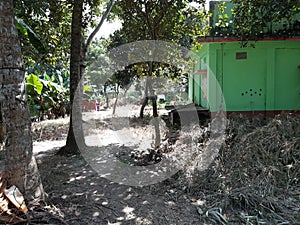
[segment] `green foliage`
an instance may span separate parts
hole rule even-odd
[[[19,33],[21,42],[23,56],[26,69],[33,67],[37,64],[42,65],[49,65],[60,68],[58,70],[67,69],[69,60],[70,44],[71,4],[63,0],[43,0],[39,1],[21,0],[15,0],[15,15],[17,18],[17,26]]]
[[[47,80],[41,79],[35,74],[30,74],[26,79],[26,91],[28,98],[28,103],[31,114],[33,118],[38,118],[39,120],[43,120],[45,115],[48,118],[53,118],[64,117],[67,112],[68,115],[69,101],[68,96],[69,94],[66,88],[64,88],[62,83],[55,83],[55,77],[53,76],[51,77],[44,75],[44,77],[47,77]]]
[[[125,69],[117,71],[110,77],[106,83],[106,85],[110,85],[112,86],[116,85],[121,88],[126,90],[128,87],[134,80],[136,76],[136,71],[134,67],[135,66],[126,66]]]
[[[300,0],[232,0],[230,1],[226,1],[210,2],[210,10],[209,12],[210,22],[208,35],[215,37],[238,37],[245,40],[250,39],[256,40],[265,37],[294,37],[300,35]]]
[[[224,2],[211,2],[210,5],[210,13],[209,17],[210,21],[209,34],[212,36],[217,36],[224,37],[233,36],[234,34],[233,28],[232,13],[232,9],[233,5],[232,3]]]
[[[27,74],[40,74],[40,76],[39,77],[47,81],[51,81],[59,84],[66,88],[70,87],[69,86],[69,72],[67,69],[61,68],[60,63],[57,64],[59,65],[54,66],[44,63],[34,63],[32,67],[28,67],[27,70]]]
[[[26,83],[27,81],[26,90],[28,98],[28,102],[32,117],[42,119],[46,116],[49,118],[56,118],[65,114],[68,110],[69,100],[67,88],[69,87],[69,74],[68,69],[70,46],[70,41],[71,19],[72,6],[70,1],[60,0],[43,0],[39,1],[23,0],[14,0],[15,7],[16,25],[18,30],[21,42],[24,64],[27,76]]]
[[[175,43],[188,48],[199,46],[196,41],[197,35],[203,35],[207,29],[204,18],[206,18],[207,14],[204,9],[204,0],[193,1],[183,0],[178,1],[172,0],[156,1],[130,0],[125,0],[116,2],[115,10],[122,22],[122,28],[114,33],[110,38],[109,50],[124,44],[141,40],[161,40]],[[176,66],[158,62],[144,62],[128,66],[114,75],[115,80],[110,83],[117,83],[125,87],[131,80],[143,78],[147,76],[168,78],[174,80],[179,79],[182,75],[182,69],[179,64]],[[199,7],[195,7],[190,4],[192,2],[197,3]],[[130,52],[127,57],[131,57]],[[117,65],[121,62],[115,62]],[[148,54],[156,54],[152,52]]]
[[[107,4],[108,4],[108,1],[102,0],[84,0],[84,6],[83,11],[84,9],[83,22],[82,27],[85,29],[89,27],[94,28],[97,26],[99,17],[103,15],[105,9]],[[84,33],[87,34],[87,32]]]
[[[115,9],[118,13],[118,15],[123,22],[121,30],[116,32],[112,37],[112,42],[111,47],[114,47],[126,42],[126,43],[140,40],[160,40],[176,42],[184,46],[189,47],[194,38],[204,32],[203,28],[204,28],[202,21],[205,16],[204,6],[205,0],[192,1],[203,5],[203,11],[189,5],[191,1],[183,0],[177,1],[173,0],[157,1],[159,0],[149,1],[138,0],[134,1],[128,0],[122,1],[117,1]]]
[[[31,94],[35,93],[39,95],[42,93],[43,87],[43,83],[39,80],[38,76],[34,75],[35,74],[31,74],[27,77],[26,82],[27,80],[26,90],[27,94]]]
[[[285,37],[298,36],[300,33],[300,0],[231,0],[235,5],[233,12],[234,18],[233,16],[234,29],[237,36],[244,38],[262,37],[264,36]]]
[[[16,18],[16,26],[21,35],[28,37],[29,41],[36,50],[41,54],[45,54],[46,52],[46,50],[41,40],[33,30],[22,20],[18,18]]]
[[[83,97],[87,100],[94,100],[100,97],[101,94],[103,94],[105,84],[108,82],[109,77],[113,75],[113,69],[112,64],[109,59],[105,54],[105,50],[104,46],[106,41],[104,40],[96,39],[91,43],[87,57],[87,66],[84,81],[85,88],[84,89],[84,95]]]
[[[71,26],[73,7],[76,1],[64,0],[43,0],[39,1],[25,0],[15,0],[15,14],[17,18],[17,26],[22,45],[22,49],[26,73],[28,76],[27,82],[28,100],[32,113],[41,118],[45,115],[49,117],[57,117],[63,115],[69,102],[67,95],[69,94],[66,88],[70,88],[70,74],[69,69],[71,46]],[[99,15],[103,13],[105,9],[105,4],[109,1],[99,0],[83,0],[83,18],[76,27],[80,27],[83,35],[84,40],[88,34],[88,27],[94,28]],[[91,86],[86,86],[85,91],[87,93],[91,91]],[[83,46],[88,45],[82,41],[77,41]],[[85,54],[81,54],[82,60],[85,61]]]

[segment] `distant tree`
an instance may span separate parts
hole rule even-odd
[[[3,125],[3,131],[5,158],[6,179],[9,185],[16,185],[25,196],[28,201],[38,200],[44,198],[44,193],[36,163],[32,153],[31,122],[28,109],[26,102],[22,83],[24,80],[24,70],[18,33],[16,29],[13,8],[13,0],[0,0],[0,19],[2,28],[0,31],[0,79],[2,87],[0,92],[1,100],[1,114]]]
[[[129,86],[133,82],[136,77],[136,72],[133,66],[132,65],[130,66],[126,66],[125,69],[117,71],[106,81],[106,86],[113,85],[111,86],[115,86],[115,91],[116,93],[115,98],[115,102],[113,106],[113,114],[115,114],[116,110],[117,103],[119,95],[120,89],[121,88],[127,91]]]
[[[112,82],[108,82],[110,77],[112,74],[112,70],[113,68],[111,63],[108,57],[107,57],[104,45],[106,45],[105,40],[95,39],[91,44],[88,52],[87,61],[87,69],[85,79],[88,83],[92,84],[96,90],[96,98],[100,95],[104,95],[105,99],[105,107],[108,108],[109,106],[109,100],[107,92],[107,88],[111,83]]]
[[[126,43],[142,40],[160,40],[173,42],[186,47],[191,47],[195,37],[198,35],[203,34],[204,28],[202,19],[205,17],[204,0],[192,1],[200,5],[202,5],[203,10],[190,6],[191,1],[187,0],[182,0],[178,1],[172,0],[165,0],[161,1],[157,0],[153,1],[135,0],[137,1],[125,0],[116,2],[116,10],[118,11],[118,15],[122,21],[122,28],[113,34],[110,49]],[[146,81],[145,95],[140,112],[140,116],[143,117],[143,111],[149,99],[152,101],[153,111],[153,116],[158,117],[155,95],[152,85],[152,76],[156,73],[154,67],[157,67],[157,62],[145,62],[143,66],[143,72],[146,76],[147,83]]]

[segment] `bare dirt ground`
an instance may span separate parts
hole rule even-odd
[[[101,176],[88,160],[82,156],[64,157],[55,155],[56,150],[64,144],[68,126],[68,119],[49,121],[33,124],[34,138],[34,149],[45,190],[48,194],[47,207],[33,211],[31,215],[31,224],[54,224],[141,225],[186,225],[219,224],[227,225],[232,224],[300,224],[300,117],[288,115],[280,115],[273,119],[248,119],[244,117],[237,117],[229,120],[225,138],[217,157],[207,170],[201,172],[193,171],[193,175],[187,177],[183,169],[164,181],[143,187],[123,185]],[[140,122],[124,120],[117,121],[98,112],[96,120],[93,113],[84,115],[84,126],[87,139],[99,149],[123,152],[121,147],[132,146],[146,149],[150,146],[141,145],[146,139],[148,122]],[[193,136],[200,148],[206,145],[206,137],[202,127],[197,134],[196,128],[187,133],[182,132],[177,141],[170,147],[171,151],[177,151],[184,148],[187,136]],[[130,137],[123,137],[124,132],[131,133]],[[119,160],[129,160],[125,157]]]

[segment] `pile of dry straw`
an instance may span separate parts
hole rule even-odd
[[[250,117],[238,115],[228,118],[226,132],[219,150],[214,160],[205,171],[197,171],[197,166],[194,171],[193,180],[190,188],[191,192],[204,202],[206,202],[199,211],[207,213],[203,216],[203,222],[211,222],[214,224],[300,224],[300,117],[293,114],[281,114],[272,118]],[[210,142],[209,138],[205,138],[210,131],[206,128],[198,128],[192,132],[183,133],[174,146],[174,154],[180,151],[185,152],[188,146],[188,136],[192,140],[197,142],[199,155]],[[183,163],[189,166],[198,164],[192,160],[189,164],[185,162]],[[209,213],[213,209],[216,213]]]

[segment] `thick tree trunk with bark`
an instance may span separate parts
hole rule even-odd
[[[0,113],[0,144],[1,146],[3,143],[4,138],[4,134],[3,131],[4,133],[3,124],[2,113]],[[0,106],[0,112],[2,111],[1,108],[1,103]],[[2,150],[1,148],[0,151]]]
[[[16,185],[25,196],[28,201],[40,200],[44,198],[44,193],[37,167],[32,151],[32,146],[31,123],[29,112],[26,102],[24,90],[22,86],[24,75],[23,63],[21,55],[21,49],[15,23],[13,11],[13,0],[0,0],[0,82],[2,86],[0,90],[1,112],[3,123],[3,134],[5,157],[5,164],[7,185]]]
[[[71,47],[70,70],[70,103],[71,107],[70,112],[70,124],[66,144],[58,153],[62,155],[75,155],[80,154],[80,149],[86,147],[82,125],[82,105],[83,83],[83,78],[85,73],[86,61],[87,54],[90,44],[97,33],[110,12],[114,4],[115,0],[110,0],[106,10],[102,17],[100,22],[92,33],[88,38],[86,43],[84,43],[83,35],[83,20],[84,0],[77,0],[73,2],[72,22],[71,37]]]
[[[80,154],[80,148],[85,147],[84,136],[82,126],[82,83],[81,74],[83,69],[82,60],[83,62],[82,56],[83,52],[82,35],[83,11],[83,0],[78,0],[74,2],[72,17],[71,42],[70,72],[70,124],[66,144],[58,153],[64,155],[73,155]]]

